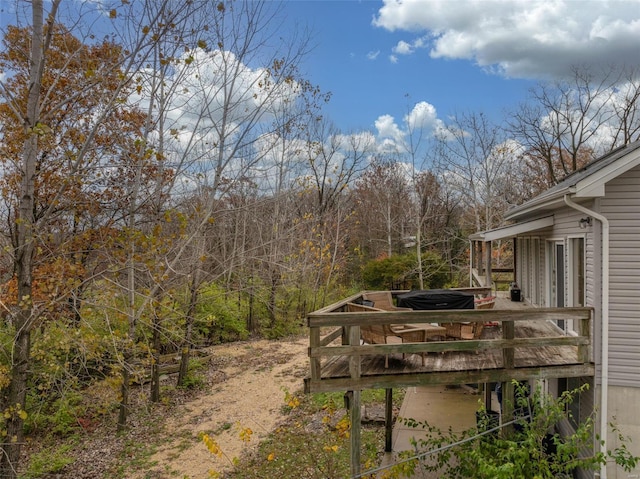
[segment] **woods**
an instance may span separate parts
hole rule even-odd
[[[306,313],[361,287],[440,287],[465,284],[469,232],[501,226],[502,212],[585,165],[594,155],[638,139],[638,82],[634,72],[624,69],[604,77],[577,69],[572,82],[539,84],[526,105],[520,105],[499,125],[480,112],[460,113],[434,132],[420,119],[429,114],[421,102],[408,109],[404,131],[386,140],[369,131],[341,132],[322,112],[331,95],[302,75],[312,47],[305,31],[280,31],[284,10],[271,2],[145,1],[120,3],[104,11],[92,3],[32,0],[28,17],[19,16],[3,32],[0,60],[0,184],[2,188],[2,258],[0,262],[0,395],[2,451],[0,477],[17,478],[26,431],[42,432],[34,414],[101,381],[119,391],[118,430],[127,429],[130,388],[149,376],[149,402],[161,401],[160,355],[179,352],[181,359],[176,387],[186,385],[192,348],[254,336],[276,338],[297,332]]]

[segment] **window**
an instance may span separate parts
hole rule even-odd
[[[549,281],[548,284],[548,307],[565,307],[565,246],[563,241],[554,240],[547,243],[547,268]],[[564,330],[565,326],[563,319],[556,322],[560,328]]]

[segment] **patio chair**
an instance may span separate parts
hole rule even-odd
[[[493,309],[495,302],[496,297],[495,296],[491,296],[489,297],[477,299],[474,300],[475,305],[475,309]]]
[[[461,323],[442,323],[441,326],[445,328],[446,332],[445,331],[446,338],[451,339],[462,339],[462,333],[461,329],[462,325]]]
[[[394,305],[392,296],[389,291],[380,291],[378,292],[371,292],[363,293],[363,299],[368,301],[372,301],[374,307],[387,311],[412,311],[412,308],[408,308],[400,307]]]
[[[391,344],[401,342],[401,343],[418,342],[426,342],[427,338],[427,329],[405,325],[371,324],[373,325],[361,325],[360,328],[362,341],[367,344]],[[347,303],[347,311],[352,312],[384,312],[385,310],[374,307],[352,303]],[[388,354],[385,357],[385,368],[388,367]],[[425,362],[424,353],[421,353],[422,361],[423,366]],[[403,353],[403,360],[405,356]]]
[[[460,339],[471,340],[480,339],[483,330],[485,325],[484,322],[474,322],[469,324],[461,324],[460,333]]]

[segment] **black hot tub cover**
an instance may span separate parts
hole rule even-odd
[[[433,290],[416,290],[398,295],[398,306],[405,307],[409,307],[415,310],[436,310],[459,309],[474,309],[474,295],[460,291],[448,290],[443,289],[439,290],[435,289]]]

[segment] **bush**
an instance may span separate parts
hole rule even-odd
[[[396,289],[396,285],[400,284],[403,289],[414,289],[419,287],[419,278],[417,264],[417,258],[415,254],[393,256],[379,260],[371,260],[364,266],[363,277],[366,288],[383,290]],[[424,289],[435,289],[444,287],[449,281],[448,269],[446,264],[436,252],[425,252],[422,257]]]
[[[415,443],[416,450],[437,451],[433,453],[426,452],[407,462],[390,470],[384,477],[411,477],[419,471],[428,471],[444,478],[509,479],[551,479],[572,476],[574,469],[596,470],[611,459],[627,471],[631,471],[640,459],[630,454],[626,447],[624,438],[620,437],[620,446],[606,455],[593,450],[589,456],[581,455],[582,451],[593,449],[593,422],[592,417],[578,425],[575,433],[568,437],[561,437],[553,432],[556,424],[567,416],[568,407],[579,393],[588,388],[586,384],[576,390],[563,393],[560,398],[544,395],[538,389],[530,400],[521,388],[517,395],[519,386],[515,381],[517,400],[515,408],[525,413],[512,429],[504,429],[498,434],[479,434],[486,431],[490,424],[480,422],[477,428],[458,435],[451,432],[444,433],[425,422],[418,422],[411,419],[402,420],[408,426],[424,429],[427,433],[426,438]],[[416,453],[412,450],[402,454],[407,458],[414,458]]]
[[[190,359],[189,364],[188,371],[180,387],[186,389],[198,389],[204,387],[206,383],[205,379],[202,373],[204,366],[200,360],[196,359]]]
[[[237,300],[233,301],[229,299],[229,294],[216,284],[212,283],[207,285],[202,289],[200,302],[198,306],[195,327],[201,337],[205,337],[212,343],[216,344],[246,339],[248,336],[245,320],[246,315],[244,305]]]
[[[48,448],[31,455],[27,471],[21,477],[24,479],[38,479],[53,474],[59,473],[63,471],[65,467],[73,463],[74,459],[68,454],[73,446],[68,444],[63,446]]]
[[[80,392],[70,391],[55,400],[42,401],[41,399],[37,399],[40,403],[39,407],[30,407],[29,410],[33,411],[27,418],[25,422],[25,429],[27,433],[32,433],[40,431],[62,437],[67,437],[80,429],[80,424],[79,420],[86,416],[86,408],[83,402]]]

